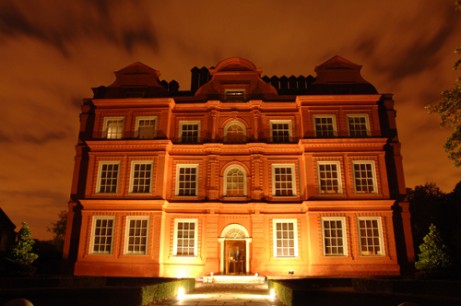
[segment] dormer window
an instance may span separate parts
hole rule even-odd
[[[231,102],[241,102],[245,101],[245,90],[243,89],[226,89],[225,92],[224,101]]]

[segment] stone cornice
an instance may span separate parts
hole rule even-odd
[[[354,106],[361,105],[373,105],[377,103],[381,98],[382,94],[374,94],[362,95],[356,94],[352,95],[348,94],[346,95],[305,95],[296,97],[296,103],[300,106],[318,106],[339,105],[343,106],[354,105]]]
[[[99,140],[95,141],[87,141],[85,142],[91,151],[112,152],[141,151],[168,151],[172,144],[170,140],[154,140],[156,141],[148,140]]]

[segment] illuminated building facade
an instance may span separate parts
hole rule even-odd
[[[68,220],[64,257],[73,265],[74,275],[165,277],[189,276],[194,277],[211,274],[255,274],[276,276],[398,275],[414,260],[408,204],[405,200],[405,189],[392,95],[380,93],[359,74],[362,67],[336,56],[316,68],[316,77],[262,77],[261,72],[251,61],[236,57],[223,60],[214,68],[193,68],[191,91],[180,91],[177,82],[159,81],[159,72],[140,63],[135,63],[117,72],[114,84],[94,89],[94,98],[83,100]]]

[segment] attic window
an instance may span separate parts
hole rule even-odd
[[[243,89],[226,89],[225,92],[224,101],[233,102],[241,102],[245,101],[245,90]]]

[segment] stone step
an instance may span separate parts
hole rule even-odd
[[[266,281],[266,277],[257,275],[212,275],[208,276],[203,276],[201,280],[205,283],[239,283],[243,284],[248,283],[254,283],[261,284],[265,282]]]

